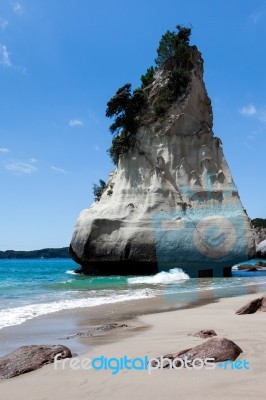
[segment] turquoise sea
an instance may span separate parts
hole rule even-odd
[[[18,325],[29,319],[58,311],[82,307],[95,307],[102,304],[155,297],[164,295],[166,301],[195,301],[198,291],[212,291],[216,297],[230,296],[247,293],[250,287],[254,287],[260,290],[265,290],[266,284],[266,276],[248,276],[244,277],[240,276],[229,278],[211,278],[191,279],[181,269],[174,269],[169,272],[161,272],[152,276],[144,276],[130,277],[118,276],[98,277],[77,275],[73,272],[78,266],[70,259],[44,259],[14,260],[0,260],[0,329],[9,326]],[[257,262],[253,259],[252,263]]]

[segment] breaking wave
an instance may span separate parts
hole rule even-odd
[[[174,284],[184,280],[190,279],[189,276],[181,269],[179,268],[175,268],[170,270],[167,272],[163,271],[153,276],[145,276],[128,278],[128,283],[131,284],[142,284],[157,285],[161,285]]]
[[[67,300],[63,300],[55,302],[30,304],[20,307],[11,308],[3,310],[0,310],[0,329],[10,326],[19,325],[27,320],[32,319],[39,316],[57,312],[63,310],[78,308],[82,308],[98,306],[104,304],[118,303],[118,302],[141,299],[155,297],[155,293],[149,289],[137,289],[128,294],[128,292],[121,294],[113,294],[109,296],[102,296],[94,298],[84,298]]]

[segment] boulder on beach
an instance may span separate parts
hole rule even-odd
[[[13,352],[0,358],[0,379],[6,379],[14,377],[40,368],[44,365],[53,363],[54,357],[58,354],[60,354],[60,358],[57,359],[71,358],[72,356],[70,349],[65,346],[61,345],[30,345],[28,346],[23,346],[17,349]]]
[[[261,311],[266,312],[266,297],[260,297],[249,302],[245,305],[238,309],[235,313],[239,315],[248,314],[252,314],[258,311]]]
[[[258,244],[256,252],[256,256],[259,258],[266,258],[266,240],[264,240]]]
[[[230,340],[225,338],[211,338],[198,346],[175,353],[165,355],[163,358],[158,358],[155,362],[155,359],[152,363],[155,367],[155,363],[159,367],[162,361],[164,368],[169,368],[170,364],[166,359],[173,360],[177,359],[175,363],[176,367],[181,366],[181,360],[192,362],[196,359],[200,359],[204,362],[208,358],[213,358],[215,362],[223,362],[228,360],[235,361],[238,356],[244,351],[240,348],[237,344]]]
[[[198,337],[203,338],[209,338],[215,336],[217,336],[216,332],[213,330],[200,330],[200,331],[190,334],[190,336]]]

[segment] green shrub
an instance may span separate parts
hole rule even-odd
[[[104,181],[100,179],[99,182],[99,184],[93,184],[93,192],[95,200],[95,201],[99,201],[103,192],[106,187],[106,185],[105,181]]]
[[[191,32],[191,28],[188,28],[177,25],[177,31],[173,32],[167,31],[165,35],[162,36],[157,52],[158,56],[155,61],[158,66],[164,69],[168,76],[167,83],[161,88],[158,99],[154,107],[154,111],[157,117],[162,117],[171,104],[177,100],[181,96],[188,86],[191,79],[191,71],[193,67],[191,56],[191,48],[189,45],[189,40]]]
[[[144,102],[145,98],[143,91],[141,88],[136,89],[132,94],[131,91],[131,84],[127,83],[116,92],[115,96],[108,101],[107,105],[106,116],[111,118],[114,117],[115,119],[113,123],[109,126],[111,133],[120,133],[121,129],[133,134],[136,132],[137,127],[137,123],[136,116]]]
[[[266,228],[266,219],[258,218],[251,220],[252,223],[255,228]]]
[[[183,68],[178,68],[174,70],[169,74],[169,78],[166,86],[161,89],[161,95],[162,99],[168,103],[170,103],[174,101],[181,95],[188,85],[190,78],[191,75],[189,71],[188,71]]]
[[[140,78],[142,83],[141,87],[142,89],[146,87],[151,84],[154,80],[155,69],[152,65],[151,67],[147,69],[146,74],[141,76],[141,78]]]
[[[174,57],[179,56],[179,58],[182,52],[184,56],[184,48],[189,48],[189,44],[191,32],[191,28],[184,27],[180,25],[176,26],[177,31],[172,31],[172,32],[168,30],[162,37],[159,43],[159,46],[157,50],[157,57],[155,62],[159,67],[167,61]]]
[[[109,148],[107,152],[108,152],[114,164],[117,165],[119,160],[119,156],[128,152],[130,150],[129,149],[133,148],[135,143],[135,139],[133,135],[130,134],[125,131],[122,131],[122,132],[113,138],[111,147]]]
[[[126,153],[130,148],[134,147],[135,142],[134,137],[139,125],[139,121],[138,114],[145,101],[145,96],[143,91],[140,87],[131,93],[131,84],[126,84],[117,91],[115,95],[107,104],[106,117],[116,117],[109,130],[116,135],[112,141],[112,144],[108,152],[115,164],[117,164],[119,159],[120,154]]]
[[[165,114],[166,110],[166,106],[162,105],[163,104],[159,104],[154,107],[154,111],[157,117],[161,117]]]

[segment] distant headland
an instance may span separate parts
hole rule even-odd
[[[0,259],[24,259],[45,258],[70,258],[68,247],[65,247],[61,248],[47,248],[39,250],[25,251],[16,251],[14,250],[0,251]]]

